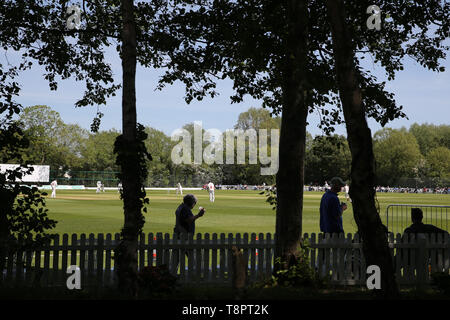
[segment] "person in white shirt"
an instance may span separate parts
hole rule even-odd
[[[183,195],[181,183],[178,183],[177,186],[176,193],[178,196],[179,192],[182,196]]]
[[[96,193],[100,193],[102,184],[101,181],[97,181],[97,186]]]
[[[351,200],[349,196],[349,187],[347,183],[344,187],[345,194],[346,200],[351,202]]]
[[[207,186],[208,188],[210,200],[210,202],[214,202],[215,200],[215,188],[214,184],[210,181]]]
[[[119,194],[122,190],[122,184],[123,183],[119,182],[118,187],[118,192]]]
[[[51,198],[55,198],[56,196],[56,191],[57,183],[56,179],[52,181],[51,184],[52,191]]]

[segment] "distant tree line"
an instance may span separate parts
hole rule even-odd
[[[24,152],[25,158],[35,164],[51,165],[51,178],[57,178],[68,184],[95,184],[97,180],[101,180],[108,186],[117,186],[117,179],[114,173],[119,171],[113,151],[114,142],[120,132],[114,129],[100,131],[93,133],[75,124],[65,124],[59,114],[48,106],[38,105],[25,108],[18,121],[30,141],[30,145]],[[450,182],[450,125],[415,124],[408,129],[404,128],[398,129],[385,128],[376,132],[373,138],[375,155],[377,163],[377,184],[385,186],[423,187],[449,186]],[[163,132],[147,126],[145,130],[148,135],[146,146],[154,159],[148,163],[149,174],[146,185],[157,187],[173,186],[179,182],[184,186],[201,186],[211,179],[217,184],[271,185],[275,183],[275,175],[265,176],[260,173],[261,163],[249,164],[247,156],[245,164],[176,164],[171,159],[171,153],[175,145],[179,144]],[[310,185],[322,185],[333,176],[339,176],[346,180],[350,178],[351,156],[346,137],[342,135],[321,135],[314,137],[307,132],[305,167],[305,182]],[[279,129],[281,124],[279,117],[272,117],[268,110],[259,108],[252,108],[240,114],[234,128],[243,130],[254,129]],[[193,123],[189,123],[182,127],[193,135],[194,131]],[[209,142],[203,142],[204,149]],[[248,157],[248,143],[245,150]]]

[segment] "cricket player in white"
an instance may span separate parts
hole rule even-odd
[[[349,187],[347,183],[344,187],[345,194],[346,200],[351,202],[351,200],[349,196]]]
[[[102,184],[101,181],[97,181],[97,186],[96,193],[100,193]]]
[[[178,195],[179,192],[182,196],[183,195],[182,188],[181,184],[179,182],[177,185],[176,194]]]
[[[51,183],[52,192],[51,197],[52,198],[56,198],[56,193],[57,181],[55,180],[54,179]]]
[[[214,184],[210,181],[208,184],[208,188],[209,192],[210,202],[214,202],[215,200],[215,188]]]

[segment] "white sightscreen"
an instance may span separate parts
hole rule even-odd
[[[30,166],[34,168],[34,171],[30,174],[22,176],[22,180],[17,179],[17,182],[21,181],[24,182],[49,182],[50,169],[50,165],[32,165]],[[16,164],[0,164],[0,172],[4,172],[7,170],[12,170],[20,166]]]

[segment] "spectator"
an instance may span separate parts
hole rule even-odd
[[[408,241],[409,235],[414,234],[418,235],[420,238],[424,239],[424,234],[434,234],[437,236],[438,233],[444,234],[448,234],[448,232],[430,224],[425,224],[422,222],[423,216],[423,211],[419,208],[411,208],[411,219],[413,223],[412,225],[404,230],[404,234],[402,238],[402,242]],[[397,254],[400,254],[400,260],[404,260],[404,254],[406,254],[407,260],[407,264],[411,264],[411,255],[414,249],[403,249]],[[416,265],[419,265],[420,261],[418,255],[416,255]],[[430,254],[428,258],[432,258]],[[397,261],[397,259],[394,260]]]
[[[412,225],[404,230],[404,233],[416,233],[432,234],[443,233],[448,234],[448,232],[430,224],[424,224],[422,221],[423,217],[423,213],[421,209],[419,208],[412,208],[411,211],[411,219],[413,223]]]
[[[204,208],[200,206],[198,214],[194,216],[191,210],[194,208],[197,202],[197,198],[191,194],[187,194],[183,199],[183,203],[179,205],[175,213],[176,217],[176,221],[174,229],[174,232],[179,240],[182,234],[186,235],[195,233],[195,220],[203,216],[205,212]],[[170,270],[173,274],[177,274],[180,257],[180,251],[176,252],[174,249],[174,259],[173,268],[174,269]],[[192,250],[187,250],[185,253],[188,258],[194,258]]]
[[[344,233],[343,227],[342,216],[343,211],[347,209],[347,205],[344,203],[341,204],[339,200],[338,195],[342,188],[345,184],[342,179],[338,177],[335,177],[330,180],[331,189],[326,191],[321,200],[320,207],[320,228],[321,232],[328,233]]]
[[[203,216],[205,212],[204,208],[200,207],[198,214],[194,216],[191,210],[194,208],[197,202],[197,198],[191,194],[187,194],[183,199],[183,203],[179,205],[175,213],[176,217],[176,223],[174,229],[175,234],[179,235],[182,233],[190,233],[195,234],[195,220]]]

